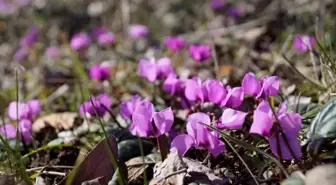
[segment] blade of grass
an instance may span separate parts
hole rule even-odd
[[[27,159],[28,157],[42,151],[55,148],[69,147],[73,147],[73,145],[71,144],[60,144],[56,145],[47,145],[34,150],[22,156],[20,159],[23,160]]]
[[[146,170],[145,165],[145,157],[143,147],[143,143],[142,145],[141,139],[139,136],[138,138],[140,149],[141,154],[143,162],[143,168],[145,169],[143,173],[143,175],[144,185],[147,185],[148,183]]]

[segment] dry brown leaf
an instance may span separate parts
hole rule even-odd
[[[59,185],[65,185],[67,180],[73,178],[71,182],[72,185],[80,185],[84,182],[100,177],[99,182],[102,184],[108,184],[109,180],[111,179],[114,172],[106,147],[103,139],[86,157],[82,162],[63,179]],[[109,136],[108,138],[113,152],[116,158],[118,153],[117,144],[116,140],[113,136]]]
[[[144,170],[148,168],[149,165],[140,165],[134,166],[134,164],[138,164],[143,163],[143,157],[139,156],[131,159],[126,162],[126,164],[128,171],[128,181],[131,182],[137,180],[143,174]]]
[[[72,128],[76,118],[77,118],[78,114],[73,112],[64,112],[62,113],[54,113],[41,117],[34,122],[33,125],[33,130],[34,132],[38,132],[42,129],[49,125],[57,129],[62,129],[67,130],[71,128]]]

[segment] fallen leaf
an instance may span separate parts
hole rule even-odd
[[[128,173],[128,182],[131,182],[139,180],[142,176],[145,170],[147,170],[150,165],[143,165],[143,157],[141,156],[137,157],[136,157],[129,160],[125,163],[127,167]],[[151,162],[160,161],[161,159],[160,154],[158,153],[155,153],[145,156],[145,159],[144,159],[146,163]],[[155,164],[151,165],[154,166],[154,165]]]
[[[82,184],[80,185],[103,185],[101,181],[102,177],[98,177],[96,178],[88,181],[82,182]]]
[[[74,123],[78,117],[78,114],[73,112],[65,112],[61,113],[55,113],[51,114],[41,117],[34,122],[33,125],[33,130],[34,132],[38,132],[42,129],[49,125],[55,128],[56,129],[62,129],[67,130],[73,127]]]
[[[102,178],[100,180],[101,184],[107,184],[112,177],[114,170],[107,151],[105,143],[107,140],[105,139],[100,142],[97,145],[84,159],[81,163],[77,166],[63,179],[59,185],[65,185],[67,180],[71,180],[71,185],[81,185],[81,183],[100,177]],[[116,158],[118,153],[116,140],[115,140],[114,136],[108,136],[108,140],[113,153]]]

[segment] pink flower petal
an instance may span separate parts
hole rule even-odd
[[[185,154],[190,148],[195,146],[195,139],[191,136],[187,134],[182,134],[177,136],[172,140],[171,147],[170,151],[173,152],[178,152],[179,156],[182,157],[185,155]]]

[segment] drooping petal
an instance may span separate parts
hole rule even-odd
[[[225,97],[227,93],[221,82],[218,80],[208,80],[204,82],[202,86],[204,96],[206,96],[206,98],[205,99],[210,101],[211,102],[215,104],[219,104]]]
[[[285,141],[283,137],[283,134],[279,133],[278,136],[275,136],[271,138],[269,138],[269,142],[272,153],[276,155],[277,156],[279,156],[279,153],[278,148],[280,148],[281,152],[281,158],[285,160],[299,159],[301,156],[301,149],[300,142],[297,137],[296,135],[292,135],[284,134],[285,135],[289,145],[289,148]],[[291,152],[291,150],[293,152],[293,156]]]
[[[24,103],[14,101],[10,103],[8,109],[8,115],[10,119],[15,120],[18,118],[19,119],[29,118],[30,114],[29,113],[29,107]]]
[[[194,79],[190,79],[186,81],[185,90],[185,97],[190,101],[196,101],[197,99],[198,94],[200,87],[200,86]]]
[[[218,128],[233,129],[237,129],[235,130],[241,129],[245,120],[247,113],[240,111],[232,109],[225,109],[220,119],[222,121],[218,124]]]
[[[19,123],[19,131],[22,132],[31,132],[32,130],[32,121],[31,121],[27,119],[22,119],[24,120],[20,120]]]
[[[154,111],[154,107],[152,103],[148,101],[142,101],[136,108],[134,112],[133,111],[132,120],[134,125],[132,127],[133,129],[131,130],[132,134],[135,134],[141,137],[147,137],[153,134],[153,129],[152,124],[151,122],[153,117]]]
[[[236,88],[229,89],[228,93],[225,99],[221,102],[221,106],[232,107],[230,108],[235,108],[239,107],[242,103],[243,102],[244,94],[243,89],[240,87],[234,87]]]
[[[121,115],[122,115],[124,119],[129,120],[133,119],[132,118],[132,115],[137,106],[141,103],[141,97],[138,95],[134,95],[130,101],[125,101],[121,102],[120,107]]]
[[[268,102],[264,101],[262,101],[254,112],[253,118],[253,122],[249,132],[252,133],[258,134],[264,136],[269,136],[273,125],[273,118],[271,114],[269,113],[272,113],[269,105]]]
[[[0,127],[0,134],[7,137],[9,139],[17,138],[16,137],[16,127],[14,125],[10,124],[6,124]]]
[[[198,112],[199,113],[194,113],[190,115],[189,115],[187,124],[186,129],[187,127],[187,133],[195,138],[196,142],[196,147],[203,145],[207,143],[207,133],[209,132],[201,123],[205,124],[210,125],[211,121],[209,116],[208,115],[204,113]]]
[[[107,108],[110,108],[112,104],[112,100],[111,99],[107,93],[104,93],[102,94],[97,97],[97,101],[98,101]]]
[[[148,81],[153,82],[157,80],[158,72],[158,70],[156,64],[151,62],[151,61],[141,59],[139,62],[139,72],[140,76],[146,78]]]
[[[40,100],[34,99],[36,100],[31,100],[27,102],[27,104],[29,111],[30,115],[29,117],[33,119],[39,115],[42,109],[42,106]]]
[[[301,130],[302,124],[302,119],[300,114],[296,113],[285,113],[287,114],[282,114],[278,116],[278,117],[281,127],[286,134],[296,136],[299,132]]]
[[[165,133],[169,132],[171,128],[174,121],[174,116],[172,111],[170,107],[168,108],[163,110],[159,112],[155,112],[153,116],[154,120],[154,123],[156,127],[157,134],[156,136],[162,135]]]
[[[191,136],[187,134],[182,134],[177,136],[172,140],[170,152],[178,152],[179,156],[182,157],[185,155],[185,154],[190,148],[195,146],[195,139]]]
[[[261,89],[261,88],[260,84],[258,80],[252,72],[248,72],[244,77],[242,83],[242,87],[244,91],[245,94],[250,94],[248,95],[256,96],[260,93]]]
[[[171,96],[179,94],[184,90],[183,87],[183,82],[182,80],[177,78],[176,75],[177,74],[170,74],[166,79],[164,82],[163,86],[163,90],[168,93],[170,93]]]
[[[217,137],[216,137],[209,132],[208,132],[207,136],[209,137],[207,137],[208,145],[206,147],[209,152],[215,157],[219,156],[218,155],[226,150],[225,144]]]
[[[160,78],[160,79],[168,77],[169,74],[175,74],[174,68],[173,67],[171,63],[171,59],[166,57],[162,58],[161,58],[156,61],[158,73],[158,78]]]

